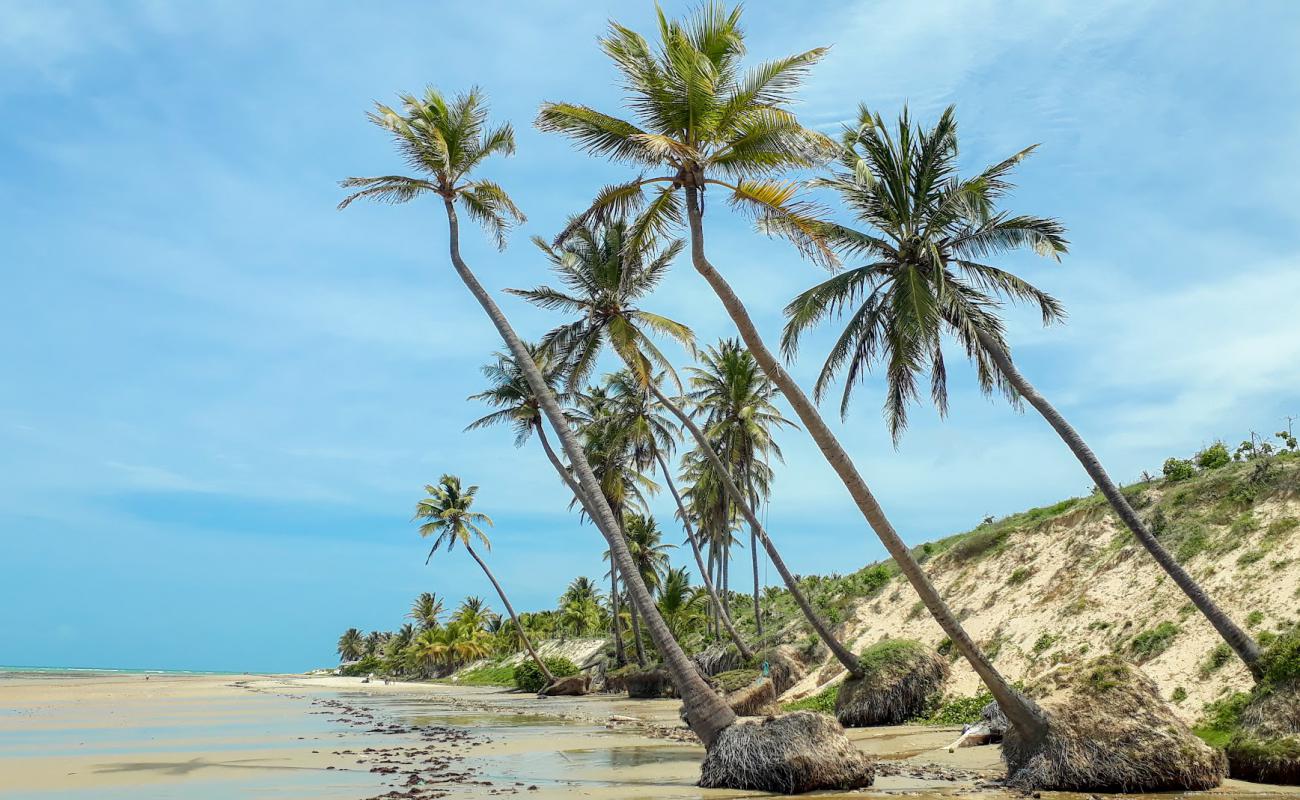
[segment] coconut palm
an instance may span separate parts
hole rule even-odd
[[[667,569],[659,593],[658,605],[660,612],[675,635],[680,639],[696,629],[704,614],[704,605],[708,594],[691,585],[690,574],[685,567]]]
[[[1023,247],[1058,260],[1067,248],[1063,226],[1055,219],[1011,214],[996,207],[1012,187],[1009,173],[1036,148],[1027,148],[967,179],[958,176],[956,120],[951,106],[928,131],[902,112],[892,135],[879,115],[862,108],[856,125],[846,131],[843,152],[832,175],[816,183],[834,190],[865,229],[826,224],[825,238],[848,256],[867,263],[844,271],[801,294],[789,306],[783,348],[792,356],[801,333],[826,317],[852,315],[825,362],[815,386],[815,397],[824,394],[835,377],[844,376],[840,410],[846,414],[854,389],[876,361],[886,363],[887,396],[884,413],[895,442],[906,427],[908,407],[918,398],[918,380],[928,373],[931,397],[941,415],[947,412],[946,370],[940,344],[950,335],[973,362],[980,387],[987,395],[999,391],[1015,403],[1022,397],[1042,415],[1071,450],[1127,527],[1211,623],[1257,678],[1262,674],[1257,643],[1218,606],[1147,528],[1081,436],[1018,370],[1011,358],[999,310],[1004,301],[1025,301],[1036,307],[1046,325],[1064,318],[1060,302],[1012,273],[986,262]]]
[[[662,541],[662,534],[653,516],[636,514],[628,514],[625,523],[625,527],[630,549],[643,581],[651,591],[658,592],[670,566],[669,550],[676,546]]]
[[[388,636],[384,633],[379,631],[371,631],[364,637],[364,655],[369,656],[376,656],[382,649]]]
[[[594,582],[585,576],[580,576],[572,581],[557,603],[560,613],[560,624],[566,630],[579,637],[584,636],[597,629],[601,622],[600,601],[600,594]]]
[[[443,600],[434,593],[424,591],[415,600],[410,611],[406,616],[416,622],[422,630],[426,630],[438,627],[440,623],[440,618],[444,610]]]
[[[453,621],[469,628],[492,631],[499,624],[500,616],[494,613],[483,598],[476,596],[469,596],[463,599],[452,616]]]
[[[566,134],[589,152],[646,169],[665,171],[606,188],[576,222],[616,217],[641,208],[635,228],[637,238],[657,238],[680,224],[684,209],[689,232],[692,265],[714,290],[759,365],[781,392],[844,484],[865,518],[946,634],[976,671],[1027,742],[1040,743],[1048,731],[1043,712],[1006,682],[966,633],[895,530],[847,454],[812,403],[765,344],[743,303],[706,256],[703,226],[705,188],[712,186],[724,191],[733,206],[756,216],[765,229],[786,236],[808,255],[832,262],[834,254],[816,221],[817,209],[798,199],[797,186],[771,178],[781,171],[817,166],[834,150],[831,140],[802,126],[787,107],[794,91],[826,50],[820,48],[762,64],[742,75],[740,61],[745,51],[738,9],[723,14],[718,6],[707,5],[685,24],[660,17],[658,48],[652,48],[644,37],[616,23],[600,45],[621,72],[639,125],[575,104],[545,103],[536,122],[541,129]],[[656,189],[647,203],[645,187]]]
[[[578,487],[553,449],[545,432],[539,398],[532,390],[525,375],[509,353],[496,352],[493,361],[481,367],[482,374],[489,380],[489,388],[468,398],[486,403],[499,409],[474,421],[465,430],[475,430],[501,424],[510,424],[515,433],[515,447],[521,447],[535,432],[548,459],[570,487],[577,494]],[[523,346],[537,367],[546,385],[562,405],[567,405],[575,400],[573,393],[562,390],[567,372],[567,365],[548,350],[530,342],[522,342]]]
[[[561,351],[570,365],[570,383],[583,379],[606,342],[624,362],[636,380],[683,424],[719,473],[722,486],[763,545],[806,617],[850,673],[860,677],[862,669],[856,657],[840,643],[804,596],[751,507],[751,499],[738,487],[706,436],[683,409],[662,392],[653,372],[661,367],[677,382],[670,363],[653,343],[651,333],[664,334],[694,352],[694,336],[688,327],[671,319],[645,311],[637,304],[652,291],[682,246],[676,241],[661,249],[621,219],[611,219],[599,225],[574,221],[562,236],[564,241],[554,247],[538,241],[568,292],[546,286],[512,292],[542,307],[570,312],[579,318],[544,335],[542,346]],[[729,618],[724,599],[720,615]]]
[[[629,439],[634,459],[641,469],[658,469],[678,509],[678,518],[682,522],[692,554],[701,573],[714,612],[745,660],[752,658],[752,652],[735,628],[724,602],[719,596],[704,563],[699,542],[691,519],[676,488],[667,460],[671,456],[676,444],[675,430],[671,424],[658,410],[661,405],[648,389],[646,384],[637,380],[630,370],[622,370],[607,378],[608,393],[617,406],[622,431]],[[657,385],[663,377],[651,376],[649,381]]]
[[[441,198],[448,222],[450,260],[458,275],[485,312],[538,397],[542,409],[574,471],[579,498],[613,552],[620,571],[634,572],[631,555],[619,532],[618,520],[603,498],[575,433],[571,430],[558,402],[512,326],[460,255],[457,203],[502,243],[512,223],[525,218],[497,183],[472,177],[473,171],[494,154],[509,155],[514,151],[514,134],[509,125],[487,128],[487,110],[479,93],[474,90],[449,102],[437,90],[429,89],[423,98],[403,96],[403,114],[380,103],[369,118],[392,135],[400,152],[420,177],[396,175],[346,179],[342,185],[356,190],[339,205],[343,208],[360,197],[400,204],[429,194]],[[654,607],[652,597],[637,577],[628,582],[631,598],[649,621],[650,634],[683,700],[690,726],[708,748],[735,719],[735,714],[700,677]]]
[[[772,437],[773,428],[793,424],[781,414],[773,401],[779,393],[751,355],[737,340],[729,339],[709,348],[700,355],[700,367],[689,367],[691,390],[689,396],[697,413],[704,418],[706,434],[720,445],[714,449],[737,470],[736,481],[747,493],[751,508],[770,495],[770,470],[766,462],[767,457],[782,458],[780,449]],[[760,596],[761,589],[757,548],[757,532],[751,528],[750,542],[753,585],[753,606],[758,637],[763,636]]]
[[[361,658],[365,650],[365,643],[363,634],[357,628],[348,628],[340,637],[337,644],[337,651],[342,662],[354,661]]]
[[[519,622],[518,618],[503,589],[485,562],[472,546],[471,537],[476,538],[485,548],[490,550],[490,541],[481,526],[493,524],[488,515],[471,510],[478,487],[473,485],[463,489],[459,477],[445,473],[436,486],[426,485],[427,496],[417,503],[415,520],[427,520],[418,528],[422,537],[435,536],[429,558],[444,544],[449,553],[459,542],[481,568],[495,589],[512,620],[527,650],[549,683],[554,683],[554,677],[537,654]],[[479,598],[470,598],[463,603],[456,616],[458,622],[478,630],[484,628],[481,621],[489,612]]]

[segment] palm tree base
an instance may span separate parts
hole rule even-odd
[[[828,715],[803,711],[759,720],[744,720],[734,723],[722,731],[709,749],[701,768],[700,787],[724,788],[793,794],[819,790],[851,790],[872,785],[875,775],[875,762],[851,743],[838,723]]]
[[[844,727],[855,727],[901,724],[925,715],[942,691],[949,673],[948,662],[924,644],[910,640],[887,640],[867,649],[860,657],[865,672],[861,678],[847,677],[836,695],[835,716]]]
[[[1254,688],[1252,698],[1241,714],[1240,728],[1226,746],[1230,777],[1257,782],[1288,785],[1300,785],[1300,678],[1293,678],[1278,685],[1271,681]]]
[[[541,689],[538,693],[541,696],[578,696],[587,694],[590,689],[590,676],[584,673],[577,674],[559,678]]]
[[[1156,685],[1136,667],[1114,656],[1106,656],[1054,670],[1027,689],[1037,699],[1048,720],[1047,733],[1037,742],[1027,742],[1013,725],[1006,731],[1002,753],[1008,769],[1008,784],[1022,790],[1051,790],[1085,792],[1140,792],[1206,790],[1219,786],[1226,775],[1227,763],[1223,752],[1206,745],[1171,710],[1158,693]]]

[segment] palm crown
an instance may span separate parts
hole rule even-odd
[[[637,302],[653,292],[684,244],[677,239],[661,250],[648,243],[632,243],[628,223],[621,219],[599,224],[574,225],[563,243],[553,246],[540,239],[533,240],[545,254],[564,287],[564,291],[543,285],[530,290],[507,290],[541,307],[579,316],[547,333],[540,342],[544,348],[561,354],[568,364],[568,387],[575,388],[587,380],[606,341],[644,384],[655,368],[672,372],[671,364],[649,337],[646,330],[668,336],[693,351],[694,334],[683,324],[637,307]]]
[[[1065,316],[1057,300],[1007,271],[982,262],[989,257],[1023,247],[1058,259],[1067,249],[1063,226],[1055,219],[1010,214],[995,207],[1012,187],[1007,178],[1016,165],[1035,149],[1031,146],[967,179],[958,176],[956,123],[950,106],[932,129],[924,130],[903,111],[892,134],[877,114],[861,108],[856,126],[846,130],[837,170],[813,184],[834,190],[867,231],[826,222],[817,223],[824,238],[846,257],[863,259],[868,263],[846,270],[799,295],[786,308],[788,320],[781,344],[788,358],[794,356],[801,333],[828,316],[852,315],[827,357],[813,390],[819,399],[841,371],[846,371],[840,412],[845,414],[853,391],[875,360],[886,362],[885,417],[896,442],[906,425],[908,406],[918,398],[918,376],[929,373],[931,398],[942,415],[947,409],[946,369],[940,341],[946,332],[954,337],[974,364],[982,391],[1002,390],[1014,403],[1016,396],[979,341],[981,333],[1004,347],[1004,328],[998,313],[1003,299],[1036,303],[1045,325]]]
[[[493,155],[513,155],[515,148],[513,128],[507,123],[493,128],[487,125],[488,110],[478,89],[473,89],[450,100],[430,86],[423,97],[400,95],[402,113],[380,103],[367,115],[373,123],[389,131],[410,168],[424,177],[393,175],[348,178],[339,183],[343,188],[357,189],[338,205],[341,209],[362,198],[393,204],[405,203],[429,192],[440,196],[449,204],[456,202],[494,237],[498,247],[503,249],[510,228],[526,219],[501,186],[489,180],[470,178],[471,172]]]
[[[473,534],[486,548],[490,549],[490,541],[480,526],[485,524],[491,526],[493,521],[485,514],[470,510],[479,487],[472,486],[462,489],[460,479],[453,475],[442,475],[438,485],[426,485],[427,497],[418,502],[414,519],[427,521],[418,528],[421,537],[436,536],[429,557],[445,544],[449,552],[458,541],[468,547]]]
[[[529,384],[519,365],[509,353],[496,352],[493,360],[481,368],[482,375],[489,381],[489,388],[466,399],[481,401],[499,409],[476,420],[465,428],[469,431],[509,422],[515,433],[515,446],[522,446],[542,422],[540,400]],[[533,359],[549,389],[553,391],[562,405],[572,401],[572,394],[560,390],[568,370],[566,364],[552,352],[536,344],[524,341],[523,346]]]
[[[704,416],[708,434],[720,454],[746,469],[753,469],[757,459],[769,454],[781,459],[781,452],[772,436],[772,428],[794,424],[781,414],[774,401],[778,391],[747,349],[734,339],[728,339],[707,348],[700,356],[700,367],[690,367],[690,398],[695,405],[695,413]]]
[[[829,157],[834,144],[824,136],[803,127],[786,107],[810,68],[826,53],[821,47],[742,71],[740,61],[746,51],[739,10],[711,1],[685,22],[670,20],[658,9],[659,40],[656,48],[637,33],[613,21],[599,44],[621,73],[634,123],[579,104],[544,102],[535,123],[541,130],[566,134],[587,152],[665,174],[604,187],[589,210],[577,216],[557,241],[592,220],[620,217],[635,209],[645,208],[630,232],[635,242],[648,241],[682,222],[679,188],[715,185],[728,191],[730,201],[794,240],[810,253],[833,257],[816,239],[809,206],[797,199],[797,185],[768,180],[764,177],[781,171],[812,166]],[[644,191],[647,186],[658,187],[648,202]]]

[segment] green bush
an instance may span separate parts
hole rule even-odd
[[[1204,715],[1200,723],[1193,728],[1194,733],[1212,746],[1223,747],[1232,737],[1238,726],[1243,711],[1251,699],[1251,694],[1244,692],[1240,692],[1206,705]]]
[[[513,669],[514,686],[522,691],[535,693],[541,690],[546,684],[546,678],[533,660],[527,658]],[[557,657],[549,657],[543,659],[546,666],[553,676],[557,678],[577,674],[579,670],[575,664],[567,658]]]
[[[1026,567],[1017,567],[1011,574],[1005,583],[1009,586],[1016,586],[1024,583],[1033,575],[1033,570]]]
[[[1204,470],[1212,470],[1226,466],[1232,462],[1232,458],[1224,442],[1217,442],[1196,454],[1196,466]]]
[[[1178,703],[1186,700],[1188,695],[1186,690],[1181,686],[1174,689],[1171,695],[1172,702]]]
[[[1274,685],[1287,684],[1300,679],[1300,624],[1287,631],[1274,637],[1267,646],[1267,651],[1263,654],[1264,678],[1266,683]],[[1265,637],[1259,636],[1262,645]]]
[[[379,658],[373,655],[367,655],[356,662],[345,667],[340,668],[339,674],[343,676],[354,677],[361,677],[382,671],[383,665]]]
[[[984,692],[973,696],[952,698],[943,703],[927,717],[916,721],[924,724],[937,725],[965,725],[980,721],[982,709],[994,700],[991,693]]]
[[[1181,630],[1174,622],[1165,621],[1150,629],[1136,635],[1129,643],[1129,648],[1139,663],[1150,660],[1166,650]]]
[[[955,560],[962,561],[973,559],[986,553],[999,551],[1004,544],[1011,530],[1007,528],[989,528],[979,530],[963,538],[952,546],[949,551],[950,557]]]
[[[1186,459],[1180,459],[1171,457],[1164,462],[1162,469],[1163,474],[1168,481],[1174,482],[1186,480],[1195,476],[1195,467],[1191,461]]]

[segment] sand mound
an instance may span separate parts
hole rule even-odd
[[[621,681],[627,692],[629,697],[637,699],[652,699],[671,696],[673,689],[670,677],[667,671],[660,667],[654,667],[644,670],[637,669],[629,670],[621,675]]]
[[[1110,655],[1052,671],[1027,689],[1048,716],[1050,729],[1042,742],[1025,742],[1013,726],[1006,731],[1002,754],[1008,768],[1008,784],[1018,788],[1092,792],[1105,791],[1128,792],[1210,789],[1220,784],[1227,770],[1223,752],[1212,749],[1195,736],[1162,700],[1154,683],[1136,667]]]
[[[773,681],[769,679],[760,679],[755,682],[727,693],[725,699],[735,713],[739,716],[757,716],[769,713],[775,706],[777,695]]]
[[[949,671],[947,661],[919,642],[899,639],[880,642],[864,651],[860,658],[865,673],[861,678],[847,677],[836,696],[835,713],[840,723],[847,727],[899,724],[922,715],[941,691]]]
[[[700,787],[766,791],[789,794],[828,789],[848,790],[869,786],[874,780],[875,769],[873,761],[853,745],[844,734],[842,727],[828,716],[806,711],[755,721],[746,720],[736,722],[722,732],[709,750],[701,767]]]

